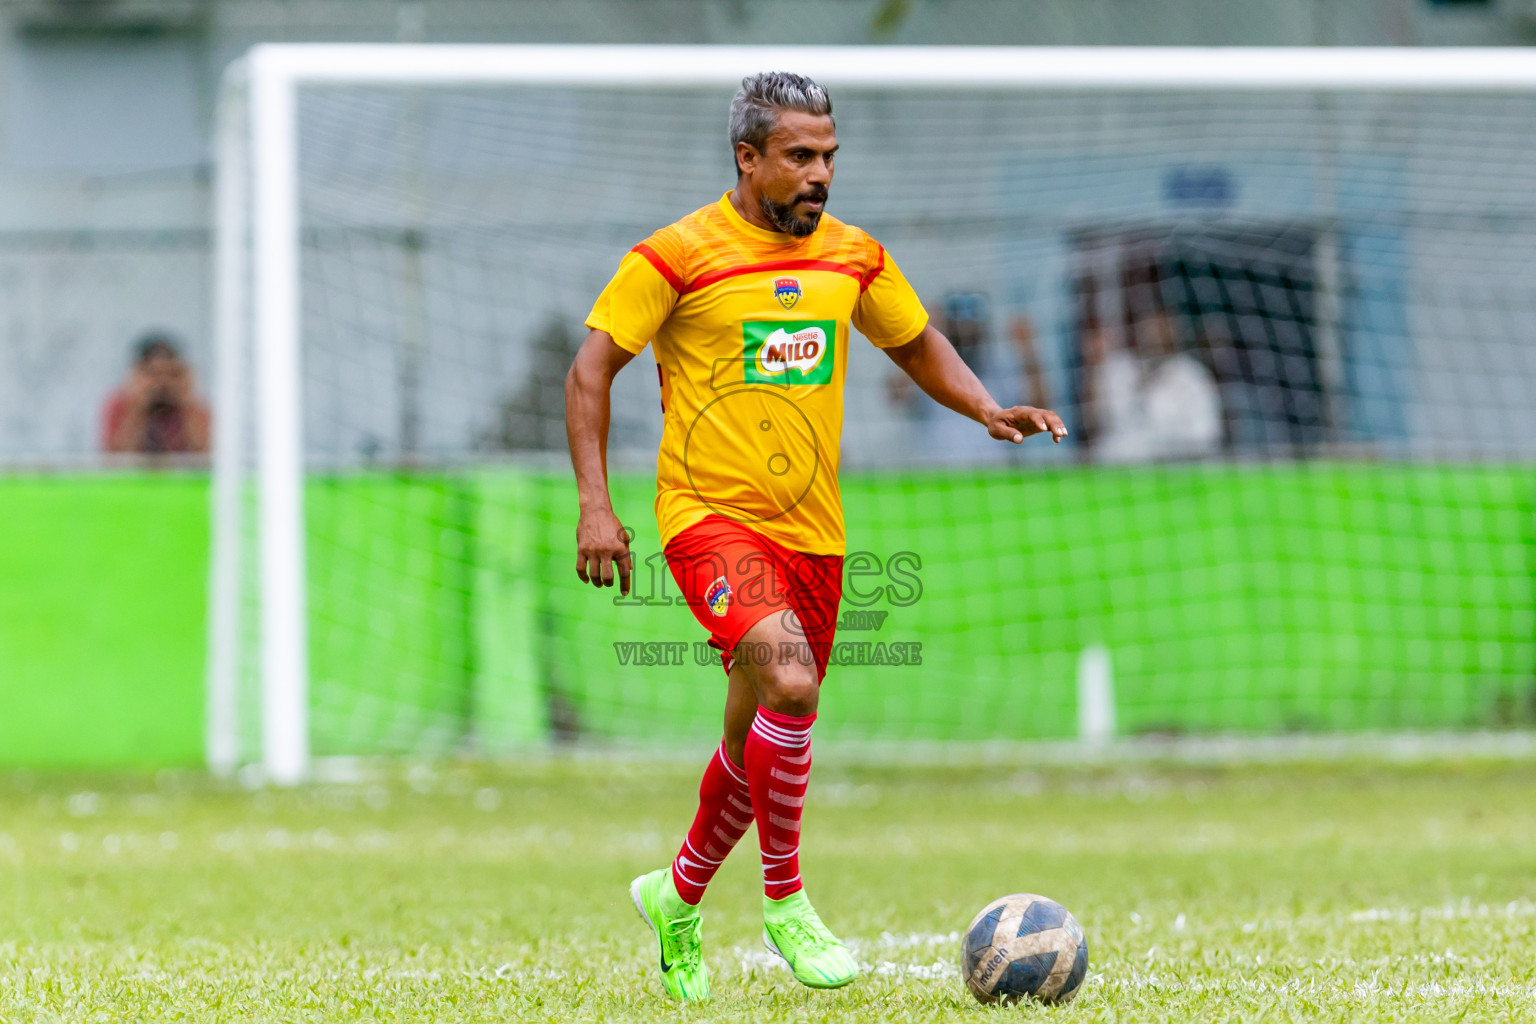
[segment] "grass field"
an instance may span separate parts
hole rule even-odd
[[[718,999],[708,1007],[673,1008],[654,977],[651,938],[627,902],[628,879],[667,860],[690,814],[695,771],[679,762],[560,760],[497,768],[451,764],[388,768],[375,777],[278,793],[218,786],[195,774],[101,778],[0,775],[0,1021],[445,1021],[969,1021],[1011,1016],[1089,1021],[1533,1021],[1536,1004],[1536,764],[1501,763],[1203,768],[1138,765],[1065,772],[1012,762],[983,768],[852,767],[829,748],[820,758],[808,805],[804,870],[824,918],[852,942],[868,974],[839,993],[805,991],[759,947],[753,837],[726,866],[707,899],[705,937]],[[986,1010],[973,1004],[957,978],[958,931],[988,899],[1017,889],[1046,893],[1071,907],[1093,944],[1089,979],[1074,1005]]]

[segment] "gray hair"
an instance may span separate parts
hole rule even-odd
[[[729,128],[733,165],[736,165],[735,150],[739,142],[746,142],[759,152],[765,152],[768,138],[777,125],[777,110],[792,110],[819,116],[831,116],[833,107],[827,90],[809,78],[787,72],[762,72],[745,78],[731,105]]]

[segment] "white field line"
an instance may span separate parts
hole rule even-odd
[[[948,979],[959,981],[959,933],[896,933],[886,932],[876,937],[863,938],[851,937],[844,940],[862,972],[881,977],[904,977],[930,981]],[[744,972],[759,970],[789,970],[784,961],[761,946],[733,946],[724,951],[724,958]],[[919,952],[925,955],[923,960],[915,961],[900,957],[900,952]]]
[[[1414,923],[1431,920],[1458,920],[1536,917],[1536,902],[1525,900],[1510,901],[1504,904],[1472,903],[1470,899],[1464,899],[1460,902],[1416,908],[1401,907],[1391,908],[1369,908],[1352,912],[1348,916],[1349,922],[1358,924],[1379,923]]]
[[[1245,922],[1239,927],[1242,933],[1332,928],[1344,924],[1359,926],[1386,924],[1414,924],[1441,921],[1494,920],[1514,920],[1536,917],[1536,902],[1523,899],[1500,904],[1483,902],[1475,903],[1468,897],[1460,901],[1422,907],[1371,907],[1350,911],[1342,910],[1326,914],[1304,915],[1291,918],[1265,918]],[[1142,924],[1141,915],[1135,913],[1131,919],[1137,925]]]
[[[916,963],[883,959],[869,960],[856,954],[855,959],[861,972],[884,977],[907,977],[930,981],[951,978],[959,981],[959,961],[936,960],[924,963]],[[766,949],[738,946],[725,950],[725,956],[744,973],[756,971],[782,971],[787,973],[789,969],[784,961]]]
[[[1342,909],[1322,914],[1305,914],[1293,917],[1266,917],[1242,922],[1238,927],[1242,933],[1336,928],[1341,925],[1416,924],[1441,921],[1487,920],[1515,920],[1536,917],[1536,902],[1524,898],[1503,903],[1473,902],[1472,898],[1465,897],[1460,900],[1429,906],[1370,907],[1353,910]],[[1135,929],[1183,931],[1201,924],[1218,931],[1234,926],[1230,920],[1192,922],[1183,910],[1170,918],[1171,910],[1151,920],[1151,915],[1132,910],[1126,917]]]
[[[1342,995],[1359,1000],[1372,999],[1380,996],[1413,997],[1428,999],[1482,996],[1536,1002],[1536,986],[1464,980],[1400,985],[1374,978],[1354,982],[1345,988],[1332,981],[1276,981],[1247,977],[1237,977],[1224,980],[1186,980],[1169,973],[1133,969],[1108,975],[1094,972],[1087,978],[1086,985],[1110,989],[1155,989],[1162,993],[1221,994],[1236,991],[1255,995],[1304,996],[1325,999]]]

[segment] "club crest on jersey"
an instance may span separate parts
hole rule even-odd
[[[711,583],[705,593],[705,601],[713,615],[719,617],[724,616],[728,609],[731,589],[725,576],[721,576]]]
[[[802,296],[802,287],[797,278],[789,277],[783,277],[774,280],[774,293],[776,298],[786,310],[793,308]]]

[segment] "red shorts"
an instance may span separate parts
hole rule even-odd
[[[789,649],[777,651],[762,649],[742,653],[753,658],[798,658],[808,664],[813,659],[820,678],[824,678],[833,641],[840,600],[843,556],[798,553],[741,524],[719,516],[710,516],[678,533],[665,548],[666,559],[687,603],[710,636],[709,644],[722,651],[722,664],[728,673],[733,665],[733,655],[745,634],[766,616],[792,609],[806,634]]]

